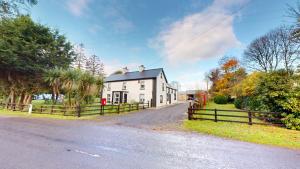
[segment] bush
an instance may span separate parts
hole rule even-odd
[[[243,103],[244,99],[241,97],[237,97],[234,102],[235,107],[238,109],[243,109],[244,107],[243,108]]]
[[[300,118],[296,118],[293,114],[290,114],[288,115],[282,120],[286,127],[286,128],[296,130],[300,130]]]
[[[217,104],[227,104],[228,102],[228,97],[223,95],[219,95],[214,97],[214,102]]]

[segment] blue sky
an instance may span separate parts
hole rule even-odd
[[[142,64],[149,68],[163,67],[169,81],[179,81],[183,89],[205,88],[204,73],[217,66],[219,58],[225,55],[241,57],[244,49],[252,40],[283,24],[289,25],[293,24],[293,20],[287,16],[287,4],[295,5],[297,0],[104,0],[40,0],[38,5],[34,6],[31,12],[32,17],[38,22],[60,30],[73,44],[84,43],[87,54],[96,54],[105,63],[105,69],[108,74],[126,65],[131,70],[136,70],[138,66]]]

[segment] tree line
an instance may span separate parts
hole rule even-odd
[[[97,55],[87,56],[85,52],[82,44],[75,46],[62,34],[57,30],[33,21],[29,15],[23,15],[19,8],[26,9],[38,2],[34,0],[17,1],[19,0],[0,1],[0,81],[0,96],[7,104],[12,106],[26,104],[30,104],[34,95],[45,93],[51,93],[54,105],[59,100],[63,103],[65,96],[69,100],[64,104],[73,105],[77,105],[84,102],[90,102],[94,96],[99,97],[103,82],[104,74],[103,72],[104,66]]]

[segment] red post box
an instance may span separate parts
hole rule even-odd
[[[107,103],[106,98],[102,98],[101,101],[101,105],[106,105],[106,101]]]

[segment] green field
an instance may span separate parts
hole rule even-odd
[[[186,129],[197,132],[202,133],[224,137],[234,139],[261,144],[265,144],[269,145],[278,146],[296,149],[300,149],[300,132],[298,131],[285,129],[280,127],[260,125],[251,125],[238,123],[224,122],[216,122],[208,120],[191,120],[193,121],[186,120],[183,125]],[[233,104],[219,105],[214,103],[210,103],[204,108],[211,109],[220,109],[237,110]],[[225,118],[228,120],[248,120],[243,118],[222,117],[220,118]],[[222,112],[222,114],[226,114],[245,115],[245,113],[227,112]],[[209,116],[200,115],[205,118]],[[208,117],[213,119],[213,116]]]

